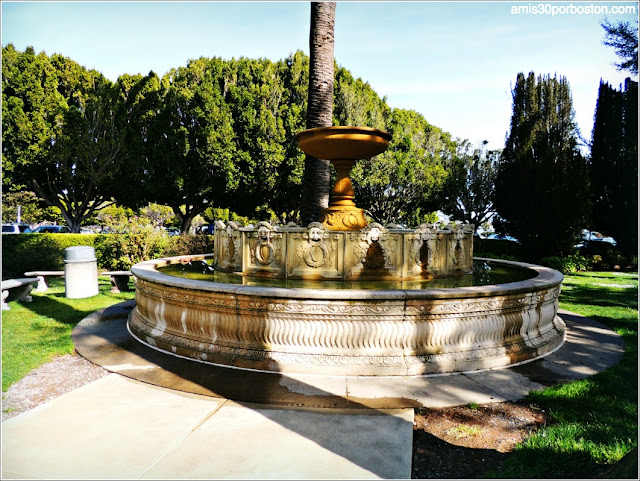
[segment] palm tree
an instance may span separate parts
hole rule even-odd
[[[308,102],[306,121],[307,129],[318,127],[327,127],[332,125],[334,81],[334,42],[335,2],[311,2],[310,35],[309,39],[310,55]],[[328,206],[330,185],[330,164],[328,160],[306,156],[303,183],[303,190],[301,210],[301,219],[304,225],[319,220],[323,209]]]

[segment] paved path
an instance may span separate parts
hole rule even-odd
[[[624,350],[621,338],[598,322],[566,312],[560,313],[567,324],[567,341],[562,348],[543,359],[512,368],[444,376],[370,378],[287,375],[276,373],[257,373],[210,366],[162,354],[131,339],[124,322],[132,303],[123,303],[87,317],[73,331],[74,342],[79,353],[114,373],[2,423],[2,478],[129,479],[241,479],[321,479],[410,478],[414,405],[437,407],[521,399],[530,390],[594,374],[618,362]]]
[[[413,410],[370,411],[345,414],[334,410],[297,410],[236,403],[225,399],[179,392],[146,384],[115,374],[111,374],[2,423],[2,478],[87,479],[209,479],[221,478],[264,479],[302,479],[325,478],[358,479],[410,477]]]

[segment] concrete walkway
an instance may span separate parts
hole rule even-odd
[[[114,373],[2,423],[2,478],[83,479],[324,479],[411,478],[413,406],[443,407],[470,403],[499,402],[523,398],[527,392],[557,383],[590,376],[617,363],[625,350],[621,338],[598,322],[566,312],[560,314],[567,324],[567,341],[562,348],[543,359],[507,369],[442,376],[378,378],[285,375],[280,373],[258,373],[215,367],[165,355],[135,341],[126,330],[125,319],[133,304],[123,303],[87,317],[74,329],[74,343],[79,353]]]
[[[115,374],[111,374],[48,403],[4,422],[2,426],[2,478],[81,479],[324,479],[410,478],[413,411],[408,409],[379,412],[372,410],[346,414],[335,410],[297,410],[235,403],[224,399],[179,392],[146,384]]]

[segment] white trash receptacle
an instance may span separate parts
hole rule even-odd
[[[74,246],[65,249],[65,258],[64,262],[65,270],[65,294],[66,298],[79,299],[94,296],[99,293],[98,283],[97,260],[95,256],[94,248],[89,246]]]

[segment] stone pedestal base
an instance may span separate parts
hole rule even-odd
[[[366,228],[368,224],[365,218],[363,210],[354,206],[331,206],[324,210],[322,217],[321,222],[327,229],[337,231],[357,231]]]

